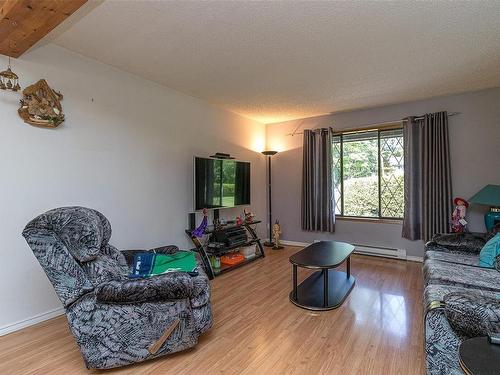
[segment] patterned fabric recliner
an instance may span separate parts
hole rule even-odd
[[[176,272],[145,279],[128,279],[129,267],[126,261],[133,258],[133,251],[120,251],[108,243],[111,236],[110,222],[98,211],[82,207],[65,207],[49,211],[35,218],[24,229],[23,234],[54,287],[65,309],[70,328],[76,339],[88,368],[105,369],[134,363],[180,351],[195,346],[200,335],[212,326],[209,282],[201,267],[197,267],[199,275],[193,277],[186,273]],[[175,246],[168,246],[150,251],[169,253],[179,251]]]
[[[497,258],[497,269],[479,268],[479,254],[486,241],[497,232],[485,233],[436,234],[426,245],[425,259],[423,270],[425,287],[424,291],[425,315],[425,347],[427,375],[464,375],[459,362],[459,346],[465,339],[500,332],[500,301],[498,297],[500,290],[500,259]]]

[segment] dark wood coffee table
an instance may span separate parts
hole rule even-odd
[[[500,374],[500,345],[490,344],[487,337],[478,337],[464,340],[459,349],[459,357],[460,365],[466,375],[483,375]]]
[[[289,259],[293,267],[293,289],[290,293],[290,301],[300,307],[310,310],[328,310],[336,308],[340,306],[346,298],[352,289],[355,283],[355,279],[350,273],[350,256],[356,247],[347,243],[332,241],[321,241],[312,244],[300,251],[292,255]],[[307,278],[299,285],[297,285],[297,267],[319,270]],[[346,261],[347,272],[334,271],[330,270],[337,267]]]

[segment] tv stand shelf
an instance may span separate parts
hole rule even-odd
[[[244,243],[236,245],[224,247],[225,248],[216,249],[212,249],[210,248],[206,249],[207,254],[212,255],[223,255],[227,253],[232,252],[240,248],[252,245],[257,243],[257,240],[251,240]]]
[[[228,231],[235,228],[244,228],[250,236],[250,239],[244,243],[220,248],[209,248],[208,245],[203,245],[199,238],[198,238],[193,235],[191,230],[186,230],[202,260],[204,268],[207,273],[209,278],[212,279],[216,276],[226,272],[240,267],[260,258],[264,258],[265,256],[264,250],[260,239],[252,226],[259,223],[262,221],[255,221],[251,223],[244,223],[240,225],[232,224],[222,226],[222,228],[217,230],[213,227],[206,227],[204,234],[209,235],[219,232]],[[214,269],[211,264],[209,256],[220,256],[237,250],[237,249],[252,245],[256,244],[258,250],[255,256],[233,265],[221,265],[220,269]]]

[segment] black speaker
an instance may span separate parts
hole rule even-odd
[[[189,228],[190,230],[194,230],[196,227],[196,220],[195,213],[189,213]]]

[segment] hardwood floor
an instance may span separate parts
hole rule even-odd
[[[424,374],[421,264],[417,263],[354,255],[351,264],[352,273],[357,279],[354,289],[339,309],[323,312],[312,312],[294,306],[287,298],[291,287],[291,266],[287,258],[300,248],[289,247],[279,251],[266,250],[266,258],[219,277],[212,282],[213,296],[214,327],[201,338],[197,346],[191,350],[119,369],[104,371],[89,371],[85,367],[64,316],[53,319],[0,338],[0,374],[87,374],[91,373],[148,374],[396,374]],[[308,272],[299,269],[299,282]]]

